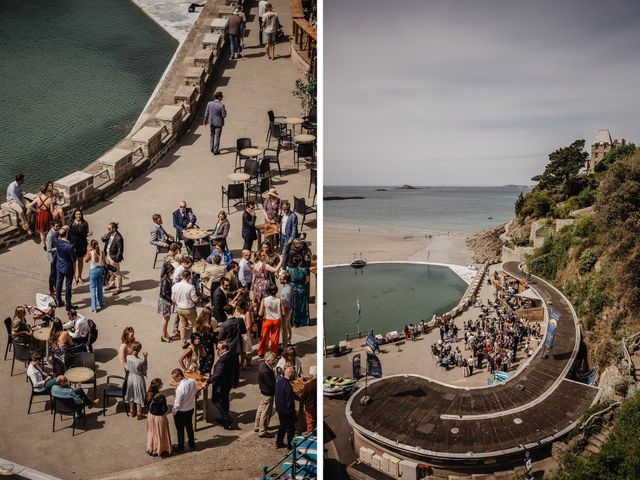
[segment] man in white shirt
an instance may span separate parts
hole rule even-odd
[[[263,46],[263,39],[262,35],[263,27],[262,22],[263,24],[263,17],[266,10],[266,6],[269,2],[266,0],[260,0],[258,3],[259,31],[260,33],[259,36],[259,42],[260,46]]]
[[[41,393],[42,392],[50,392],[52,387],[56,384],[56,380],[50,375],[45,372],[40,366],[41,356],[38,352],[32,355],[32,360],[27,369],[27,374],[31,381],[35,392]]]
[[[176,284],[180,282],[182,278],[182,273],[185,271],[190,271],[193,266],[193,258],[189,255],[183,255],[180,261],[180,265],[175,269],[172,279],[173,283]]]
[[[242,251],[242,258],[239,263],[239,269],[238,278],[240,285],[244,288],[249,289],[251,285],[253,273],[253,267],[250,260],[251,256],[251,251],[246,249]]]
[[[179,330],[183,348],[187,348],[186,330],[188,325],[193,326],[197,317],[195,305],[198,299],[195,287],[191,284],[191,272],[185,269],[182,273],[182,280],[172,286],[172,301],[176,308],[179,320]]]
[[[90,332],[90,327],[86,318],[82,315],[78,314],[75,309],[70,309],[68,312],[68,317],[70,321],[63,325],[64,330],[69,331],[69,335],[73,338],[76,344],[81,343],[87,343]]]
[[[184,431],[186,428],[189,446],[192,451],[196,449],[193,426],[193,418],[195,401],[197,390],[197,386],[195,380],[191,378],[185,378],[182,370],[178,368],[172,371],[172,378],[177,385],[175,393],[175,399],[172,411],[174,418],[178,439],[178,446],[174,449],[177,451],[184,451]]]

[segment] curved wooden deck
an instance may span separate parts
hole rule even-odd
[[[355,431],[376,445],[406,456],[422,460],[479,460],[514,454],[525,449],[533,450],[546,444],[570,430],[596,397],[599,389],[565,379],[577,356],[580,338],[579,322],[571,304],[560,292],[544,280],[532,276],[528,283],[545,301],[547,308],[560,312],[561,316],[554,344],[548,357],[543,358],[541,349],[525,369],[505,383],[487,387],[462,389],[437,383],[425,377],[414,375],[397,375],[380,379],[369,384],[370,403],[365,407],[359,403],[364,393],[362,389],[353,395],[347,405],[347,419]],[[503,271],[517,278],[524,275],[515,262],[503,264]]]

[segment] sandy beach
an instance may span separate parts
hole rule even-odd
[[[331,265],[351,262],[354,257],[354,252],[358,256],[362,253],[363,258],[369,261],[396,260],[425,261],[463,265],[473,264],[473,253],[465,244],[466,235],[458,234],[442,234],[426,237],[423,232],[395,230],[381,233],[378,229],[359,227],[338,227],[324,225],[324,265]]]

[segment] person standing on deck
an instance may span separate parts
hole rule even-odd
[[[227,114],[225,106],[222,102],[223,96],[222,92],[219,91],[214,94],[214,100],[208,103],[204,119],[204,124],[208,124],[210,127],[210,149],[214,156],[220,154],[220,141],[222,129],[224,125],[224,120]]]

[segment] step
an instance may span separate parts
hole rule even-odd
[[[592,453],[598,453],[600,450],[601,449],[591,444],[588,444],[585,450],[586,451]]]

